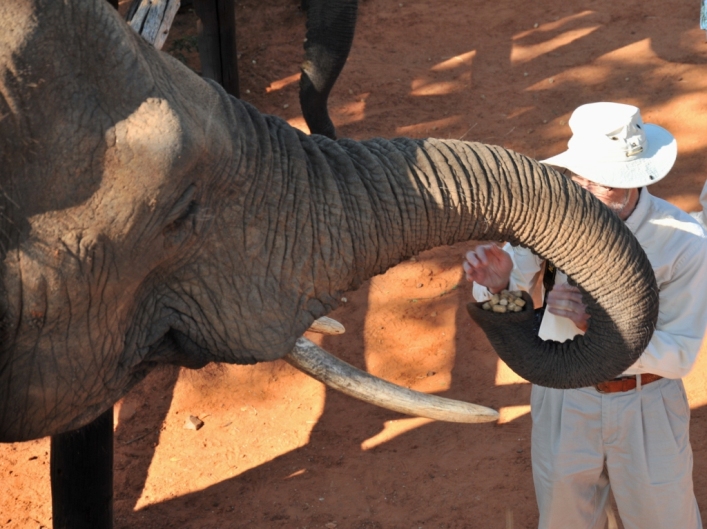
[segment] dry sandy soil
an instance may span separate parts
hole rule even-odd
[[[245,367],[210,367],[199,372],[165,368],[153,374],[115,406],[115,514],[116,528],[532,528],[538,523],[530,467],[529,385],[507,370],[464,312],[471,291],[462,279],[461,257],[471,243],[426,252],[367,282],[331,315],[347,326],[343,337],[311,337],[348,362],[403,385],[500,409],[498,424],[460,425],[410,418],[367,405],[327,389],[281,362]],[[500,144],[541,159],[563,149],[568,136],[567,119],[577,104],[610,99],[640,105],[645,120],[666,126],[678,137],[679,157],[671,176],[650,189],[683,209],[694,210],[707,172],[707,45],[698,24],[698,3],[679,0],[542,0],[521,3],[504,0],[362,0],[353,51],[329,103],[340,136],[358,139],[399,136],[457,138]],[[264,112],[278,115],[304,130],[297,98],[298,66],[303,57],[304,19],[295,0],[249,0],[237,2],[242,96]],[[51,527],[48,438],[0,446],[0,527],[14,528]],[[703,355],[687,382],[691,405],[696,495],[707,520],[707,360]],[[194,15],[180,14],[165,48],[200,69],[193,45]],[[182,428],[189,414],[200,417],[206,425],[196,432]]]

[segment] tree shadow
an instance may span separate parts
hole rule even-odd
[[[502,424],[459,424],[419,421],[359,401],[327,389],[325,406],[305,445],[203,489],[135,509],[138,498],[129,491],[142,490],[154,450],[153,431],[143,440],[135,462],[119,470],[123,481],[116,481],[116,528],[141,527],[324,527],[328,524],[352,528],[439,527],[474,527],[491,519],[498,526],[510,510],[518,527],[533,527],[537,522],[530,464],[530,418],[527,413]],[[429,287],[442,295],[415,298],[404,318],[422,318],[433,313],[453,312],[454,326],[431,323],[428,332],[435,335],[455,328],[450,386],[437,394],[499,409],[529,404],[530,385],[521,383],[497,385],[498,359],[464,309],[470,298],[470,287],[463,282],[456,288],[439,290],[444,286],[431,280]],[[386,356],[387,344],[379,344],[372,325],[378,324],[372,311],[385,311],[376,300],[376,291],[384,295],[387,281],[407,280],[405,273],[366,282],[359,291],[347,293],[348,302],[331,315],[346,325],[346,337],[324,337],[322,346],[356,367],[388,373],[392,379],[440,352],[433,347],[413,353],[406,363],[397,350]],[[693,410],[691,431],[695,462],[695,488],[699,504],[707,507],[707,482],[700,470],[707,465],[707,411],[702,407]],[[457,263],[473,242],[428,251],[406,266],[442,274]],[[146,398],[157,393],[165,402],[176,377],[167,372],[144,388]],[[131,461],[130,447],[119,427],[116,445],[116,461]],[[167,405],[149,403],[146,407],[166,416]],[[425,372],[430,382],[443,373]],[[459,525],[447,525],[452,512]],[[198,449],[188,457],[198,458]],[[404,337],[404,329],[393,330]],[[442,371],[446,361],[439,360]],[[409,293],[419,293],[413,286]]]
[[[123,398],[115,408],[114,449],[114,499],[117,511],[123,507],[133,509],[140,497],[140,493],[144,488],[163,425],[171,406],[174,387],[179,377],[180,369],[176,366],[165,366],[157,368]]]
[[[697,139],[692,132],[678,129],[683,122],[668,111],[678,102],[701,113],[701,87],[682,81],[703,78],[707,71],[707,42],[698,25],[699,7],[683,4],[667,7],[665,3],[652,1],[629,6],[608,1],[574,2],[547,6],[543,4],[523,4],[521,17],[517,4],[507,0],[499,3],[473,2],[468,13],[447,17],[444,5],[407,5],[400,16],[409,21],[409,34],[430,47],[415,46],[409,39],[387,38],[384,29],[369,28],[368,13],[374,21],[374,6],[363,7],[350,61],[340,78],[340,85],[365,95],[361,119],[338,126],[342,135],[359,138],[371,135],[456,138],[499,144],[541,160],[565,148],[569,132],[566,119],[579,104],[604,100],[628,102],[642,107],[646,121],[655,120],[656,111],[662,113],[659,123],[679,133],[681,152],[669,182],[656,183],[654,192],[665,199],[678,198],[673,188],[676,179],[687,180],[697,196],[704,180],[704,156],[693,145]],[[351,98],[332,96],[332,108]],[[440,38],[437,20],[445,20],[444,38]],[[429,118],[421,122],[419,109],[428,109]],[[487,22],[480,27],[475,26],[475,20]],[[379,54],[378,62],[368,58]]]

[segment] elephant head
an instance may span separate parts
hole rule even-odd
[[[651,266],[625,225],[594,198],[545,165],[500,147],[451,140],[377,139],[360,142],[305,135],[274,116],[264,115],[140,40],[104,1],[17,0],[0,4],[0,191],[0,441],[23,440],[70,430],[88,423],[120,398],[155,365],[167,362],[195,368],[213,361],[246,364],[283,358],[314,320],[335,308],[344,292],[422,250],[465,240],[505,240],[526,245],[567,272],[586,292],[593,325],[569,356],[565,347],[528,338],[523,353],[546,385],[584,385],[619,374],[645,349],[657,317],[657,293]],[[595,346],[606,338],[612,347]]]

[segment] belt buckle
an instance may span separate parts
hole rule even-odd
[[[609,383],[623,381],[629,379],[635,379],[638,383],[637,375],[625,375],[608,381],[604,381],[596,384],[594,386],[597,391],[602,394],[610,393],[607,389],[602,389],[602,386]],[[628,391],[623,389],[619,391]]]
[[[603,393],[608,393],[607,389],[603,389],[605,388],[605,384],[607,384],[612,381],[610,380],[604,380],[596,384],[594,384],[594,389],[595,389],[600,393],[605,394]]]

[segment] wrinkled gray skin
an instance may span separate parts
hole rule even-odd
[[[556,386],[605,378],[630,364],[645,347],[655,323],[657,295],[650,266],[627,229],[595,199],[544,165],[502,148],[455,141],[396,139],[359,142],[304,135],[276,117],[263,115],[141,41],[105,1],[0,2],[0,251],[0,442],[31,439],[73,429],[88,423],[120,398],[157,363],[168,362],[196,368],[210,362],[251,363],[282,358],[315,319],[336,307],[342,293],[422,250],[469,239],[509,240],[523,243],[554,262],[586,289],[592,321],[586,344],[606,339],[617,346],[586,352],[581,341],[573,362],[554,362],[561,350],[528,343],[528,354]]]

